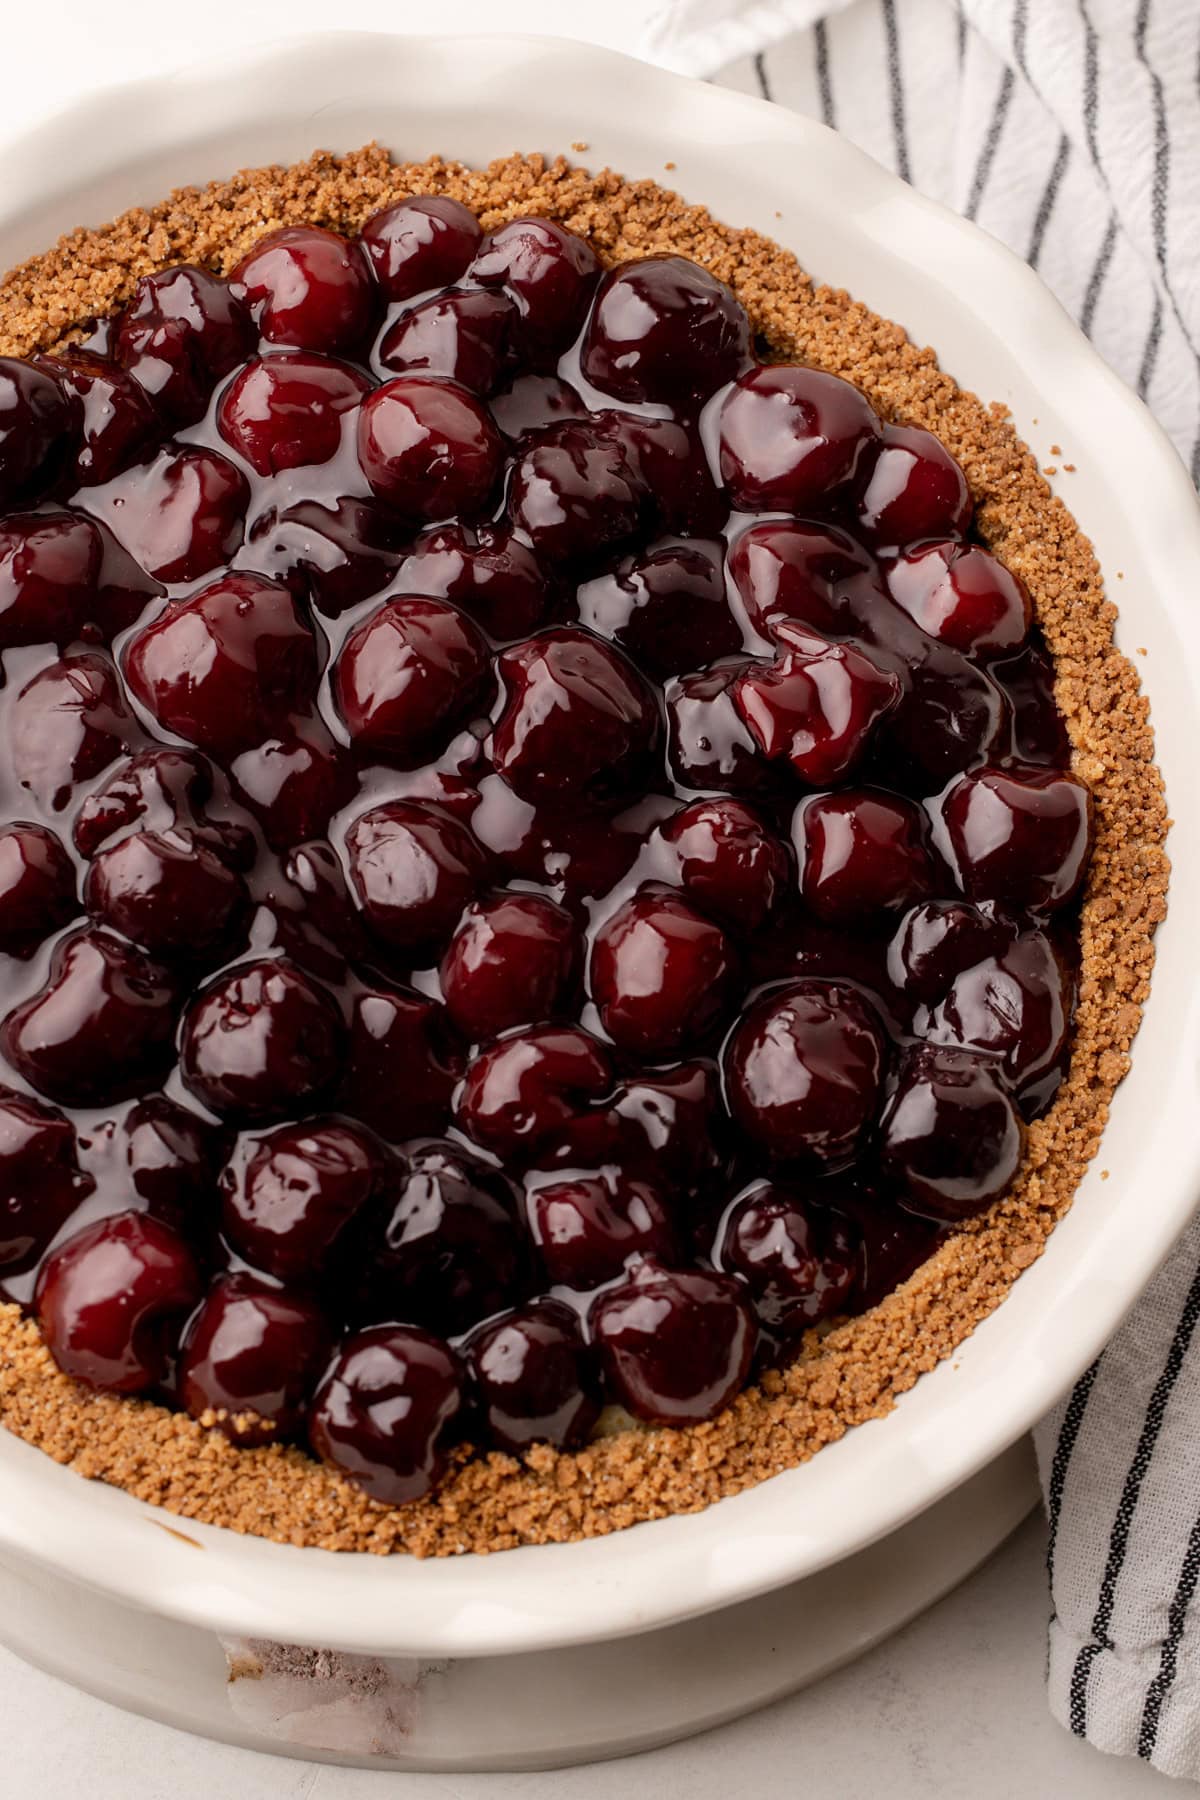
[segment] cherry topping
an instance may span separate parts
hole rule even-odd
[[[369,396],[360,409],[357,431],[358,459],[369,485],[379,499],[413,521],[432,521],[462,514],[471,515],[483,507],[498,482],[503,452],[498,432],[480,401],[458,385],[427,376],[404,375],[386,383]]]
[[[502,641],[526,637],[544,623],[552,600],[553,586],[530,549],[503,526],[482,525],[475,529],[456,524],[438,527],[418,537],[397,573],[397,587],[403,591],[440,596],[452,601],[480,624],[490,637]]]
[[[227,1147],[226,1134],[184,1107],[157,1094],[139,1102],[127,1112],[121,1129],[130,1184],[148,1210],[189,1235],[206,1229],[211,1216],[213,1195]]]
[[[463,911],[480,886],[485,872],[485,855],[467,827],[443,809],[414,801],[396,801],[374,808],[355,819],[345,835],[352,882],[372,930],[385,941],[407,951],[436,950],[446,944]]]
[[[254,1122],[272,1120],[318,1104],[342,1069],[343,1025],[334,1001],[299,969],[278,958],[237,965],[202,989],[185,1013],[180,1042],[180,1068],[186,1087],[217,1115]]]
[[[114,342],[115,355],[149,397],[158,412],[172,425],[189,425],[204,416],[214,385],[247,355],[253,342],[253,326],[245,309],[223,281],[198,268],[185,265],[153,273],[140,279],[127,309],[118,322]]]
[[[508,499],[509,517],[547,563],[584,570],[596,565],[638,534],[651,497],[644,478],[620,442],[589,424],[566,423],[543,436],[520,455],[513,467]]]
[[[48,829],[31,823],[18,822],[0,829],[0,952],[24,957],[78,913],[75,870],[59,839]]]
[[[0,1032],[4,1052],[13,1067],[39,1091],[67,1105],[83,1106],[105,1103],[145,1089],[172,1060],[176,1011],[174,985],[167,973],[137,950],[99,930],[77,931],[57,944],[44,986],[9,1013]]]
[[[468,1041],[481,1042],[514,1027],[553,1018],[568,995],[579,967],[580,949],[577,927],[570,913],[545,896],[530,893],[502,892],[474,903],[467,909],[443,957],[440,970],[441,986],[451,1018]]]
[[[803,625],[781,620],[775,634],[779,647],[773,664],[751,666],[734,682],[733,701],[767,760],[787,759],[800,777],[814,787],[825,786],[845,780],[864,756],[876,725],[897,703],[901,690],[898,676],[879,667],[851,645],[830,643]]]
[[[1018,1170],[1024,1143],[1024,1128],[996,1060],[965,1050],[924,1043],[909,1050],[901,1067],[898,1084],[881,1121],[881,1161],[884,1171],[901,1186],[905,1203],[922,1215],[951,1224],[981,1212],[1006,1189]]]
[[[861,601],[875,599],[882,593],[876,564],[860,543],[835,525],[772,519],[752,525],[735,537],[729,552],[729,572],[753,627],[770,636],[781,621],[793,620],[827,636],[856,630]]]
[[[379,1151],[364,1131],[343,1120],[317,1118],[278,1127],[252,1142],[246,1155],[228,1164],[221,1177],[223,1229],[235,1247],[258,1268],[282,1281],[310,1281],[327,1268],[329,1255],[348,1224],[360,1213],[374,1191],[382,1167]]]
[[[476,282],[487,288],[502,286],[516,303],[519,313],[517,332],[521,354],[534,366],[552,369],[557,358],[571,343],[581,326],[600,268],[591,247],[582,239],[549,220],[532,218],[513,220],[486,237],[469,271]]]
[[[876,1012],[858,990],[835,981],[800,980],[766,993],[747,1010],[728,1042],[725,1054],[726,1091],[734,1118],[751,1140],[775,1158],[831,1167],[845,1164],[856,1154],[877,1113],[886,1058],[885,1037]]]
[[[974,901],[992,901],[1013,910],[1052,911],[1068,905],[1078,893],[1086,870],[1091,844],[1091,794],[1084,784],[1070,773],[1041,770],[1007,771],[986,768],[965,774],[949,789],[942,802],[942,814],[963,891]]]
[[[254,520],[242,562],[287,583],[298,599],[308,599],[322,613],[335,617],[385,587],[395,572],[406,533],[405,528],[372,499],[342,495],[327,502],[316,499],[301,500],[281,510],[269,507]]]
[[[299,616],[287,588],[251,573],[230,573],[180,603],[171,605],[129,643],[125,655],[125,674],[132,692],[167,730],[220,756],[259,744],[273,724],[310,705],[317,682],[316,647],[312,632]]]
[[[274,1442],[295,1435],[303,1425],[311,1394],[328,1361],[332,1343],[329,1330],[316,1304],[304,1298],[285,1294],[243,1273],[224,1275],[213,1284],[188,1329],[182,1348],[178,1387],[186,1410],[203,1424],[215,1425],[234,1442],[244,1446]]]
[[[498,385],[511,365],[509,345],[519,314],[513,301],[503,294],[479,289],[451,292],[426,301],[402,313],[384,333],[375,355],[384,371],[419,373],[448,379],[479,395],[487,395]]]
[[[210,821],[205,808],[214,795],[213,773],[209,764],[193,751],[165,749],[142,752],[120,763],[86,799],[76,815],[72,838],[80,854],[89,859],[114,835],[136,825],[166,833],[186,828],[195,838],[221,850],[232,866],[244,866],[245,850],[232,823]],[[255,853],[251,846],[249,861]]]
[[[18,694],[9,721],[10,754],[16,779],[46,811],[61,812],[69,802],[77,784],[99,775],[123,750],[134,734],[134,723],[127,711],[114,668],[106,657],[91,652],[58,660],[33,677]]]
[[[142,567],[159,581],[170,583],[193,582],[230,561],[242,543],[250,492],[245,476],[229,459],[202,445],[164,448],[153,462],[131,468],[101,488],[90,489],[80,497]]]
[[[612,1118],[622,1125],[622,1161],[656,1183],[677,1192],[692,1191],[719,1171],[723,1160],[726,1117],[716,1065],[703,1059],[679,1064],[668,1070],[647,1072],[622,1082],[613,1092],[609,1104]]]
[[[482,231],[473,213],[460,203],[445,196],[422,196],[403,200],[371,216],[362,229],[362,244],[375,272],[380,287],[389,301],[401,301],[456,281],[464,274],[478,247]]]
[[[334,698],[357,751],[371,758],[408,767],[434,758],[448,743],[456,727],[486,710],[493,681],[487,642],[466,614],[443,600],[407,595],[389,600],[351,633],[334,668]]]
[[[901,919],[888,950],[888,971],[892,981],[920,1001],[932,1005],[944,996],[957,974],[1003,949],[1013,934],[1000,922],[963,901],[926,901],[910,909]]]
[[[678,781],[685,787],[752,793],[764,791],[778,784],[732,697],[735,683],[753,666],[744,658],[720,662],[709,668],[671,681],[666,690],[669,762]]]
[[[88,871],[84,892],[85,907],[94,919],[111,927],[153,955],[200,957],[228,939],[234,921],[246,902],[245,883],[206,846],[142,830],[99,852]]]
[[[751,1290],[760,1321],[784,1337],[797,1335],[823,1319],[848,1309],[863,1273],[861,1238],[851,1223],[836,1213],[806,1203],[801,1192],[759,1181],[733,1203],[722,1219],[713,1255],[717,1266],[740,1276]]]
[[[310,352],[285,352],[249,361],[223,394],[216,419],[222,436],[261,476],[270,476],[305,465],[325,464],[338,452],[342,434],[342,415],[356,407],[370,390],[368,379],[348,365]]]
[[[577,1025],[541,1025],[500,1038],[472,1061],[455,1104],[462,1126],[475,1141],[502,1159],[527,1159],[541,1141],[570,1121],[580,1104],[605,1092],[611,1083],[611,1065],[604,1046]]]
[[[90,520],[65,512],[13,515],[0,522],[0,649],[49,642],[63,648],[79,635],[84,622],[96,616],[102,547],[99,531]]]
[[[596,1380],[576,1317],[568,1307],[551,1299],[543,1299],[504,1314],[480,1327],[464,1346],[475,1404],[485,1423],[489,1440],[502,1449],[516,1453],[541,1440],[563,1449],[585,1441],[599,1412]]]
[[[675,1271],[647,1262],[635,1268],[623,1282],[599,1295],[590,1312],[591,1331],[616,1398],[635,1416],[653,1424],[680,1425],[713,1418],[726,1406],[746,1379],[754,1349],[755,1334],[751,1309],[741,1284],[730,1277],[697,1269]]]
[[[742,633],[727,606],[721,544],[713,542],[665,540],[645,552],[624,558],[612,572],[582,586],[577,596],[580,622],[600,635],[617,643],[645,673],[661,681],[742,649]]]
[[[340,1100],[342,1109],[354,1115],[391,1143],[441,1130],[449,1118],[451,1097],[461,1072],[459,1057],[445,1028],[445,1008],[425,996],[391,988],[368,988],[356,997],[351,1018],[350,1050]]]
[[[654,696],[644,679],[621,653],[582,629],[558,626],[502,653],[497,662],[507,697],[495,727],[492,743],[492,763],[518,793],[532,800],[551,795],[602,794],[630,786],[645,769],[659,738],[659,721]]]
[[[530,1229],[549,1280],[585,1292],[620,1275],[632,1255],[649,1255],[668,1261],[676,1254],[677,1237],[660,1191],[651,1183],[611,1167],[595,1174],[579,1174],[531,1188],[527,1202]]]
[[[74,411],[61,385],[45,370],[12,358],[0,357],[0,510],[40,499],[56,475],[65,445],[70,443]]]
[[[735,964],[731,947],[722,929],[672,890],[645,888],[621,905],[599,928],[591,951],[589,985],[605,1030],[621,1049],[646,1057],[662,1055],[702,1040],[720,1019],[727,1006]]]
[[[884,569],[888,590],[895,602],[929,635],[959,651],[985,659],[1010,653],[1023,645],[1029,629],[1032,603],[1022,581],[982,547],[949,540],[918,545],[889,562]]]
[[[358,786],[348,753],[336,742],[321,718],[301,718],[282,726],[278,734],[236,757],[229,767],[236,793],[259,820],[267,842],[274,850],[285,850],[328,831],[332,817],[353,799]]]
[[[715,798],[692,802],[661,827],[662,842],[671,850],[676,877],[691,901],[742,934],[755,930],[775,907],[789,882],[790,866],[785,847],[750,807],[735,799]]]
[[[264,236],[234,270],[230,278],[232,290],[245,300],[263,340],[304,350],[328,353],[350,350],[361,342],[371,326],[375,310],[375,291],[368,265],[360,247],[330,231],[310,226],[286,227]]]
[[[166,1373],[177,1330],[201,1298],[202,1288],[196,1266],[182,1238],[169,1226],[145,1213],[125,1212],[101,1220],[69,1237],[44,1263],[37,1283],[36,1306],[40,1327],[59,1367],[67,1374],[92,1386],[123,1394],[141,1393],[158,1384]]]
[[[855,507],[857,527],[869,542],[878,545],[910,545],[920,540],[963,536],[970,525],[973,508],[969,489],[961,467],[935,435],[918,428],[885,423],[876,455]]]
[[[626,402],[693,404],[739,374],[750,358],[750,328],[745,312],[726,285],[685,257],[651,256],[612,270],[601,283],[580,352],[583,374],[596,387]]]
[[[493,416],[504,437],[514,444],[522,446],[525,440],[547,428],[572,420],[584,420],[592,417],[586,404],[575,388],[559,377],[552,375],[525,374],[519,376],[508,386],[493,396],[490,403]]]
[[[802,514],[841,496],[852,483],[868,451],[873,447],[882,428],[872,408],[858,389],[835,375],[803,366],[765,366],[742,375],[723,403],[720,419],[720,470],[732,503],[739,510],[779,511]]]
[[[1033,930],[1022,934],[1007,948],[957,974],[944,1000],[933,1013],[928,1035],[933,1042],[974,1049],[1000,1059],[1006,1076],[1030,1114],[1043,1109],[1057,1088],[1071,1015],[1070,984],[1061,960],[1046,937]]]
[[[441,1340],[413,1326],[379,1325],[346,1339],[318,1387],[309,1417],[309,1439],[316,1454],[353,1480],[375,1499],[394,1506],[418,1499],[433,1487],[443,1471],[454,1426],[463,1405],[463,1371],[457,1355]]]
[[[936,884],[935,866],[928,844],[928,817],[914,802],[879,790],[859,789],[818,796],[798,807],[793,829],[800,866],[800,893],[805,905],[819,917],[833,923],[904,908],[933,894]]]
[[[0,1227],[0,1269],[10,1272],[30,1265],[42,1255],[56,1234],[93,1186],[90,1178],[79,1173],[76,1134],[69,1120],[58,1110],[6,1087],[0,1087]]]

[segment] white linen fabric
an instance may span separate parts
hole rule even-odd
[[[835,127],[917,187],[997,234],[1035,267],[1114,369],[1147,401],[1200,481],[1200,9],[1195,0],[794,0],[755,6],[732,0],[685,0],[659,11],[646,47],[665,61],[806,112]],[[1051,1708],[1063,1725],[1105,1751],[1138,1755],[1169,1774],[1200,1778],[1200,1230],[1196,1220],[1116,1338],[1035,1435],[1049,1524],[1052,1615],[1048,1669]]]

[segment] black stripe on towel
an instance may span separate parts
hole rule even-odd
[[[904,89],[900,57],[898,21],[895,0],[881,0],[888,59],[890,103],[897,171],[903,180],[910,183],[912,178],[907,138]]]
[[[977,217],[1011,102],[1015,79],[1011,67],[1005,66],[985,140],[976,163],[966,210],[966,218],[973,220]]]
[[[835,120],[828,37],[826,22],[822,19],[817,21],[814,27],[813,38],[816,76],[821,106],[822,123],[833,128]]]
[[[1065,133],[1060,136],[1058,150],[1047,183],[1040,200],[1035,218],[1026,259],[1033,268],[1037,267],[1044,239],[1062,180],[1068,166],[1070,157],[1070,141]]]
[[[1094,165],[1099,169],[1100,163],[1098,136],[1099,73],[1098,50],[1098,38],[1087,11],[1086,0],[1079,0],[1079,9],[1084,31],[1083,122],[1090,155]]]
[[[766,69],[765,53],[761,52],[754,55],[753,61],[755,72],[762,97],[769,101],[773,98]]]
[[[1163,1644],[1158,1671],[1148,1687],[1140,1727],[1136,1754],[1149,1761],[1154,1752],[1163,1704],[1176,1675],[1179,1649],[1186,1625],[1188,1613],[1200,1576],[1200,1517],[1196,1518],[1190,1533],[1173,1599],[1168,1614],[1168,1629]]]
[[[1073,1735],[1086,1737],[1088,1681],[1092,1664],[1101,1652],[1114,1647],[1108,1633],[1114,1607],[1117,1584],[1124,1563],[1132,1522],[1144,1479],[1153,1457],[1167,1407],[1200,1315],[1200,1268],[1196,1270],[1167,1357],[1150,1399],[1134,1456],[1129,1466],[1112,1526],[1107,1558],[1091,1628],[1091,1641],[1080,1648],[1072,1674],[1069,1699],[1069,1723]]]
[[[1085,335],[1090,336],[1094,316],[1104,283],[1116,246],[1118,227],[1116,213],[1111,213],[1108,224],[1090,276],[1080,317],[1080,325]]]
[[[1048,1541],[1047,1546],[1047,1570],[1052,1580],[1055,1551],[1066,1479],[1071,1459],[1101,1361],[1099,1356],[1077,1382],[1064,1413],[1047,1486]]]
[[[1137,392],[1140,398],[1145,399],[1153,377],[1162,335],[1163,311],[1161,298],[1156,292],[1152,314],[1145,343],[1137,381]]]

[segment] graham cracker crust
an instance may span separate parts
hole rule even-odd
[[[1153,965],[1153,931],[1165,913],[1167,812],[1138,673],[1112,642],[1114,618],[1091,547],[1000,409],[962,391],[904,331],[842,293],[813,285],[793,256],[759,234],[725,225],[655,183],[515,154],[479,172],[454,163],[396,164],[376,145],[341,159],[324,152],[291,167],[250,170],[68,237],[0,282],[0,353],[22,356],[68,341],[86,321],[120,307],[141,275],[176,261],[195,261],[227,273],[260,234],[281,224],[311,222],[354,231],[378,208],[411,193],[447,193],[472,207],[487,230],[523,213],[548,216],[587,236],[605,263],[671,250],[705,265],[731,286],[774,351],[852,378],[887,418],[933,429],[964,466],[985,540],[1029,585],[1041,629],[1056,661],[1056,698],[1070,730],[1074,767],[1095,793],[1095,847],[1082,915],[1082,965],[1071,1070],[1048,1114],[1030,1128],[1026,1160],[1014,1188],[983,1217],[954,1234],[905,1285],[865,1315],[808,1337],[800,1361],[743,1394],[716,1421],[684,1429],[626,1430],[568,1454],[538,1446],[522,1459],[462,1450],[438,1491],[412,1506],[389,1509],[293,1447],[235,1450],[220,1433],[156,1405],[90,1392],[59,1373],[32,1322],[0,1306],[0,1424],[74,1470],[191,1519],[296,1545],[387,1554],[450,1555],[601,1535],[668,1514],[696,1511],[802,1462],[857,1423],[888,1413],[898,1396],[958,1347],[1040,1253],[1097,1150],[1114,1089],[1126,1071]]]

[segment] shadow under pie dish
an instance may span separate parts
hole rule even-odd
[[[71,554],[85,574],[46,583],[66,622],[40,661],[14,605],[9,688],[21,898],[30,869],[60,940],[17,959],[3,1043],[32,1092],[10,1103],[16,1156],[45,1141],[61,1223],[41,1285],[40,1315],[64,1359],[90,1254],[134,1256],[154,1316],[186,1329],[72,1371],[152,1399],[98,1398],[54,1372],[33,1321],[7,1312],[4,1422],[60,1457],[194,1517],[329,1547],[438,1551],[587,1535],[738,1492],[884,1409],[995,1305],[1070,1200],[1135,1029],[1165,884],[1164,814],[1137,677],[1114,648],[1093,557],[1010,430],[879,319],[807,284],[789,256],[642,185],[518,159],[476,176],[446,165],[394,169],[375,153],[263,174],[170,204],[172,265],[195,243],[221,278],[157,274],[151,214],[94,233],[98,311],[127,310],[70,352],[52,303],[71,245],[9,277],[3,349],[35,360],[51,457],[83,418],[87,472],[16,467],[16,561]],[[292,1447],[234,1448],[208,1427],[233,1397],[221,1337],[240,1313],[277,1333],[275,1437],[297,1434],[319,1380],[317,1446],[370,1484],[353,1382],[419,1383],[433,1427],[375,1503]],[[451,205],[424,211],[467,241],[405,292],[406,234],[375,225],[374,257],[309,231],[353,230],[415,191],[469,206],[487,240]],[[44,1029],[65,985],[115,986],[137,1020],[95,1054]],[[435,407],[466,529],[409,447]],[[288,1021],[263,1088],[228,1046],[265,1015]],[[313,254],[333,258],[308,314],[277,303],[285,278]],[[544,1411],[513,1411],[510,1368],[539,1353]],[[217,317],[212,361],[172,325],[203,294]],[[300,1248],[265,1218],[319,1192]],[[606,1399],[642,1416],[632,1425],[580,1447]],[[13,1256],[12,1299],[34,1299],[38,1242]],[[817,1108],[779,1078],[779,1055],[827,1090]],[[326,1180],[301,1192],[295,1161],[312,1163],[315,1113]],[[632,353],[621,311],[660,318]],[[203,653],[212,696],[178,675]],[[484,1421],[499,1452],[459,1449]],[[94,1139],[71,1151],[63,1109]],[[1006,1040],[1016,994],[1031,1022]]]

